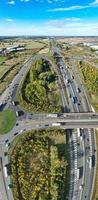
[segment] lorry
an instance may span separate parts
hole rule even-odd
[[[95,166],[95,155],[93,155],[89,157],[89,167],[90,169]]]
[[[83,174],[83,166],[82,166],[78,168],[77,171],[77,179],[78,179],[82,178]]]
[[[4,172],[6,178],[8,176],[7,171],[7,166],[4,166]]]
[[[53,114],[48,114],[47,117],[56,118],[60,115],[57,113],[51,113]]]
[[[81,129],[77,128],[78,137],[80,137],[80,130]]]
[[[92,157],[90,155],[89,160],[89,167],[91,170],[92,166]]]
[[[57,123],[59,122],[55,123],[52,123],[52,126],[61,126],[61,123]]]

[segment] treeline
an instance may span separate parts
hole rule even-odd
[[[86,63],[82,61],[79,62],[79,67],[83,75],[83,77],[89,91],[90,92],[94,94],[98,94],[98,70],[90,65],[91,64]]]
[[[61,111],[61,108],[59,100],[60,96],[59,95],[59,91],[57,86],[54,71],[53,73],[50,67],[50,63],[47,61],[43,59],[39,59],[41,60],[36,61],[34,65],[31,68],[24,82],[21,90],[22,92],[22,98],[28,106],[29,107],[31,103],[31,110],[35,111],[35,112],[39,111],[44,112],[57,112]]]
[[[57,137],[64,136],[65,139],[65,134],[63,130],[43,130],[39,131],[35,131],[29,132],[22,136],[20,140],[16,143],[17,148],[13,148],[12,152],[10,149],[10,160],[12,175],[11,177],[13,194],[14,196],[14,200],[65,200],[67,195],[65,191],[66,191],[66,169],[67,165],[66,156],[66,145],[64,140],[63,143],[58,142],[57,144],[56,139]]]

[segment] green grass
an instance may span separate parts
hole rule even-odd
[[[40,48],[41,48],[45,46],[45,45],[46,44],[35,41],[32,41],[29,45],[28,43],[26,47],[27,49]]]
[[[0,134],[4,134],[10,131],[14,126],[16,121],[16,117],[14,112],[11,110],[8,110],[0,112]]]
[[[2,62],[4,62],[6,58],[2,56],[0,56],[0,64],[1,66]]]

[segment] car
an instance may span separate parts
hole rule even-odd
[[[72,74],[72,79],[74,79],[74,76]]]
[[[6,147],[10,146],[10,143],[6,143]]]
[[[16,126],[20,125],[18,124],[20,123],[16,123]]]
[[[24,131],[21,129],[20,132],[21,133]]]
[[[8,190],[10,189],[9,185],[7,186]]]
[[[82,151],[81,154],[82,158],[84,155],[84,153]]]
[[[79,106],[82,104],[78,103]]]
[[[6,152],[4,152],[4,156],[7,156],[9,154]]]
[[[83,136],[84,140],[85,138],[85,133]]]
[[[31,115],[30,117],[29,115],[28,119],[32,119]]]
[[[79,94],[81,91],[81,90],[78,86],[77,91]]]
[[[9,140],[7,139],[6,138],[5,143],[8,143]]]
[[[13,134],[15,135],[14,136],[18,135],[18,132],[17,132]]]
[[[72,101],[74,104],[77,103],[77,99],[78,100],[76,96],[73,96],[72,99]]]

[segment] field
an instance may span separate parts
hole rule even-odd
[[[64,37],[61,38],[57,37],[57,40],[60,42],[65,43],[63,42],[67,43],[71,43],[69,42],[76,43],[82,43],[86,42],[90,43],[90,42],[94,43],[98,43],[98,37],[66,37],[62,38]]]
[[[46,45],[45,44],[44,42],[36,41],[32,41],[26,45],[26,48],[31,49],[38,48],[42,48]]]
[[[66,200],[67,198],[68,192],[68,188],[66,179],[68,172],[69,167],[68,169],[67,155],[68,147],[66,143],[65,131],[61,130],[55,129],[54,130],[50,129],[48,130],[41,130],[31,131],[27,133],[26,133],[22,136],[18,136],[13,142],[10,147],[9,152],[9,156],[11,168],[11,186],[15,200],[54,200]]]
[[[5,57],[4,56],[0,56],[0,65],[5,61]]]
[[[0,93],[2,93],[9,84],[18,71],[22,66],[22,65],[33,53],[38,52],[41,48],[45,47],[46,43],[48,46],[48,40],[42,40],[42,43],[39,39],[38,41],[32,40],[21,39],[18,39],[14,40],[5,40],[2,42],[0,42],[0,48],[5,47],[11,47],[17,45],[25,45],[23,46],[27,49],[21,52],[14,52],[7,54],[4,56],[0,56]]]
[[[4,48],[20,45],[22,45],[26,47],[35,48],[40,48],[40,45],[42,47],[47,44],[49,43],[48,39],[40,39],[36,40],[32,39],[21,38],[18,38],[14,39],[6,39],[2,41],[0,41],[0,48]]]
[[[32,50],[27,50],[23,52],[19,52],[8,54],[10,55],[6,55],[5,60],[0,66],[0,92],[1,94],[10,83],[14,77],[17,73],[20,68],[21,68],[23,64],[30,56],[31,55],[36,51],[39,49],[36,49]]]
[[[57,112],[61,111],[61,105],[60,92],[57,83],[56,84],[55,74],[52,69],[48,61],[47,61],[43,59],[38,59],[40,60],[36,61],[34,65],[32,65],[29,72],[25,78],[23,83],[22,84],[20,89],[19,90],[18,100],[20,101],[20,105],[25,109],[27,109],[31,112]]]
[[[10,110],[8,110],[0,112],[0,134],[3,134],[8,132],[12,129],[15,124],[16,120],[16,117],[14,112]]]

